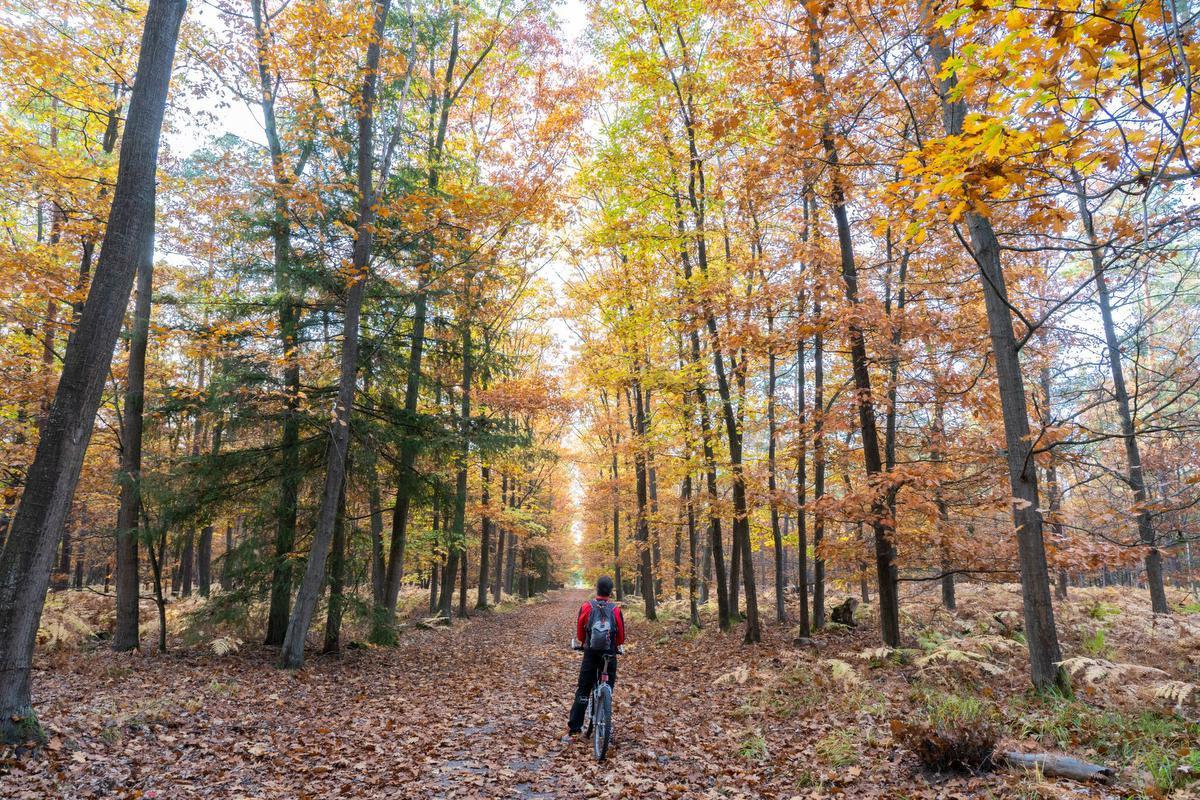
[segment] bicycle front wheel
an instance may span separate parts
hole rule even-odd
[[[608,684],[602,684],[598,689],[596,706],[593,710],[593,716],[594,734],[593,739],[594,753],[597,760],[604,760],[610,742],[612,730],[612,690]]]

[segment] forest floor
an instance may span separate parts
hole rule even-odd
[[[274,650],[248,645],[222,656],[207,648],[114,655],[101,644],[42,656],[35,675],[35,703],[50,743],[37,749],[0,750],[0,798],[37,798],[773,798],[816,797],[891,798],[1029,798],[1192,797],[1200,767],[1200,734],[1195,695],[1159,697],[1162,685],[1200,683],[1200,607],[1151,624],[1139,593],[1128,589],[1079,590],[1058,611],[1067,656],[1083,656],[1075,699],[1033,697],[1026,688],[1015,587],[961,587],[957,615],[940,610],[927,593],[904,601],[911,649],[880,651],[869,605],[859,628],[831,627],[798,649],[793,627],[765,624],[763,645],[743,647],[740,630],[691,629],[682,603],[667,603],[658,622],[647,622],[634,605],[627,607],[631,646],[620,664],[615,705],[615,739],[607,763],[593,762],[587,742],[561,742],[579,660],[567,647],[582,592],[563,591],[445,629],[410,628],[396,648],[349,648],[340,656],[310,656],[307,668],[293,675],[273,667]],[[977,712],[980,699],[1008,749],[1059,750],[1118,769],[1114,786],[1080,784],[1006,770],[971,775],[930,773],[893,737],[893,721],[908,722],[959,703]]]

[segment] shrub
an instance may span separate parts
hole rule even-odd
[[[939,772],[953,770],[978,771],[988,766],[1000,734],[994,709],[975,698],[952,694],[928,699],[924,712],[911,722],[892,720],[891,725],[893,735],[900,744],[913,752],[926,768]]]

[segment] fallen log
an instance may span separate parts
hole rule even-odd
[[[1094,764],[1068,756],[1041,753],[1033,754],[1014,752],[997,752],[994,757],[994,761],[1008,766],[1039,770],[1044,776],[1067,778],[1079,781],[1095,781],[1105,783],[1111,783],[1115,777],[1115,771],[1107,766]]]

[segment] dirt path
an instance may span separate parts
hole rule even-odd
[[[0,797],[166,797],[170,798],[311,797],[479,797],[698,796],[716,786],[729,745],[721,724],[730,712],[704,669],[690,670],[687,644],[660,647],[645,638],[650,628],[631,625],[632,652],[622,660],[615,702],[616,736],[608,764],[596,765],[585,742],[561,743],[579,656],[568,649],[575,612],[585,593],[560,592],[511,612],[484,615],[448,630],[420,630],[407,635],[400,648],[351,650],[339,658],[313,657],[308,668],[294,675],[274,670],[266,648],[220,658],[210,654],[116,655],[103,650],[59,660],[37,675],[37,705],[52,740],[48,750],[0,764]]]

